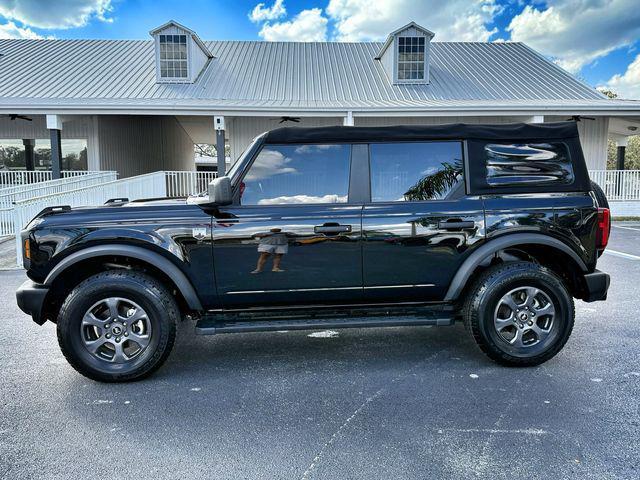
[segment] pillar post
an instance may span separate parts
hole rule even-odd
[[[61,178],[62,162],[61,137],[62,123],[62,118],[58,115],[47,115],[46,118],[47,127],[50,131],[51,147],[51,164],[52,178],[57,179]]]
[[[214,127],[216,131],[216,144],[217,166],[217,176],[220,177],[224,176],[226,173],[226,166],[225,143],[225,121],[224,116],[214,116]]]
[[[628,137],[624,136],[616,135],[614,138],[616,142],[617,149],[616,164],[616,170],[624,171],[625,167],[625,161],[626,147],[628,144]],[[618,195],[622,195],[624,188],[623,181],[624,183],[624,177],[622,173],[618,173],[620,174],[616,174],[616,192]]]
[[[354,126],[354,122],[353,113],[352,111],[347,111],[347,113],[345,117],[344,116],[343,125],[346,126]]]
[[[625,162],[626,148],[628,144],[628,137],[617,137],[616,140],[617,151],[616,164],[616,170],[625,170]]]
[[[34,155],[35,139],[23,139],[23,144],[25,148],[25,168],[27,171],[31,171],[35,170],[35,162]]]

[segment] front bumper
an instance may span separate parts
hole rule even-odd
[[[18,307],[24,312],[32,316],[33,319],[37,324],[42,325],[47,319],[42,317],[42,312],[46,296],[49,292],[49,288],[43,285],[27,280],[20,286],[16,292],[16,296]]]
[[[598,270],[594,270],[594,272],[589,274],[584,274],[585,286],[585,297],[582,299],[586,302],[590,302],[602,300],[606,300],[607,296],[607,292],[610,284],[610,276],[607,274]]]

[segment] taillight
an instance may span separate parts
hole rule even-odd
[[[607,208],[598,208],[597,232],[596,233],[596,249],[603,249],[607,246],[609,237],[610,227],[610,210]]]

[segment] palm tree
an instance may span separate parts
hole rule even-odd
[[[454,164],[443,162],[441,169],[434,173],[426,176],[422,178],[403,195],[407,201],[422,201],[437,198],[447,192],[451,187],[457,183],[462,172],[461,160],[456,160]]]

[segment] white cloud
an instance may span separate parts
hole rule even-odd
[[[347,203],[347,196],[342,196],[334,194],[328,194],[321,196],[298,195],[288,196],[283,196],[258,200],[258,205],[295,204],[305,204],[328,203]]]
[[[620,47],[631,45],[640,37],[640,9],[636,0],[548,0],[545,8],[538,9],[532,6],[525,7],[523,11],[512,19],[507,29],[511,34],[511,40],[524,42],[544,54],[553,57],[559,65],[571,72],[577,72],[584,66]]]
[[[0,38],[4,38],[31,39],[38,39],[42,37],[28,28],[23,28],[19,27],[12,22],[8,22],[5,24],[0,24]]]
[[[262,38],[268,41],[301,41],[305,42],[314,41],[326,41],[328,19],[322,15],[322,10],[318,8],[314,8],[302,11],[289,21],[274,23],[265,23],[259,33]]]
[[[64,29],[85,26],[91,18],[96,18],[102,21],[112,21],[106,16],[111,10],[111,0],[0,0],[0,16],[10,20],[17,21],[25,26],[47,29]]]
[[[610,79],[604,87],[605,88],[614,92],[621,98],[630,99],[640,99],[640,53],[627,68],[626,72],[623,74],[616,74]]]
[[[460,41],[487,41],[498,29],[487,27],[502,9],[495,0],[449,0],[445,2],[438,0],[425,0],[421,1],[409,0],[331,0],[326,10],[330,18],[336,22],[337,40],[346,41],[360,41],[383,40],[392,31],[412,21],[435,32],[437,40]]]
[[[264,148],[255,161],[251,169],[245,178],[248,181],[257,181],[267,179],[280,174],[297,172],[295,168],[287,166],[291,161],[291,158],[285,156],[281,151]]]
[[[271,7],[266,7],[264,3],[260,3],[256,5],[249,15],[249,18],[252,22],[257,23],[265,21],[274,20],[282,17],[286,15],[286,9],[284,5],[283,0],[275,0]]]

